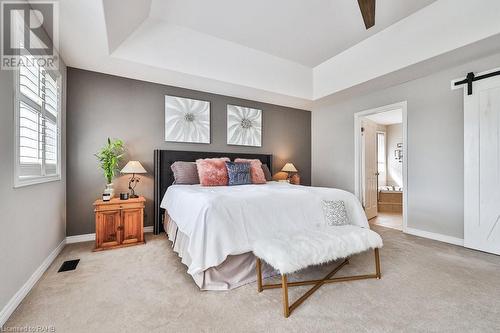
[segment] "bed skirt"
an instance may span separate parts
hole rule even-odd
[[[230,290],[256,281],[256,274],[255,270],[256,260],[255,256],[250,252],[238,255],[229,255],[223,263],[215,267],[212,267],[202,272],[192,275],[193,280],[201,290],[212,290],[217,291]],[[187,250],[189,241],[189,237],[178,230],[176,223],[166,213],[165,218],[164,228],[167,232],[168,238],[172,243],[173,249],[181,259],[182,263],[188,267],[191,263],[191,259]],[[277,274],[273,268],[264,264],[263,269],[263,277],[269,277]]]

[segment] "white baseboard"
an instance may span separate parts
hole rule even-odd
[[[93,234],[87,234],[71,236],[67,236],[66,239],[66,244],[78,243],[80,242],[95,241],[95,233],[91,233]]]
[[[66,244],[78,243],[80,242],[95,241],[95,233],[91,233],[93,234],[87,234],[71,236],[66,237]],[[147,226],[145,227],[144,228],[144,232],[147,233],[152,233],[154,227],[152,226]]]
[[[65,245],[66,241],[64,239],[51,253],[42,263],[25,283],[9,301],[5,306],[0,312],[0,329],[6,323],[8,319],[26,296],[44,273],[63,249]]]
[[[454,237],[440,234],[421,230],[412,228],[406,227],[404,231],[406,233],[413,235],[422,237],[439,241],[451,244],[460,246],[464,246],[464,240],[459,238]]]

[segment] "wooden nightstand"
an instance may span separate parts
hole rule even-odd
[[[94,251],[123,247],[141,244],[145,243],[144,238],[143,225],[145,201],[145,197],[139,197],[126,200],[122,200],[115,198],[109,201],[96,200],[94,203],[96,230],[96,246]]]

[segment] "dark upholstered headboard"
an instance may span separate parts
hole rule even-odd
[[[233,160],[236,158],[257,159],[261,160],[263,164],[267,164],[270,170],[272,170],[272,155],[268,154],[229,153],[217,152],[180,151],[171,150],[155,150],[154,153],[154,233],[157,234],[163,231],[163,225],[162,221],[163,215],[163,209],[159,206],[167,189],[174,181],[173,173],[170,167],[175,161],[182,161],[193,162],[201,158],[206,158],[227,157]]]

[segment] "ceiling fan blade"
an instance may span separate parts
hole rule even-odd
[[[358,4],[362,14],[366,29],[368,29],[375,25],[375,14],[376,0],[358,0]]]

